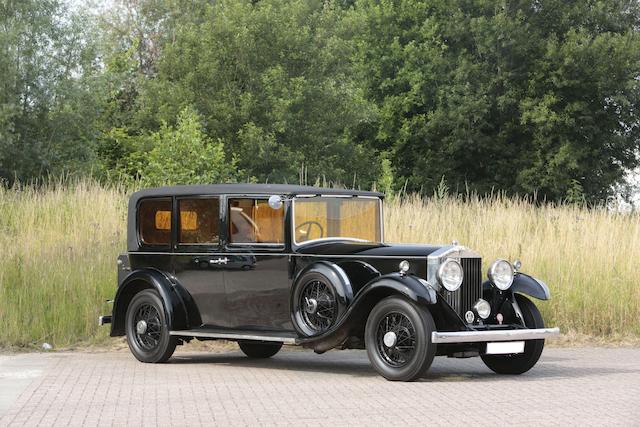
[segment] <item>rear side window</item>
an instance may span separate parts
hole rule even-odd
[[[143,244],[150,245],[154,245],[169,246],[171,239],[171,217],[172,205],[170,197],[163,199],[148,199],[141,201],[138,207],[138,231],[140,240]]]
[[[241,199],[230,199],[229,204],[229,239],[230,243],[248,244],[252,243],[263,244],[283,244],[284,240],[284,208],[272,209],[268,204],[268,200],[260,199],[243,198]]]
[[[219,198],[200,198],[198,199],[182,199],[178,201],[180,222],[179,234],[178,239],[180,244],[194,245],[215,244],[219,242]]]

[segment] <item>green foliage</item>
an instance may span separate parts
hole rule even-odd
[[[576,180],[588,201],[604,200],[614,182],[620,181],[624,170],[637,165],[638,135],[638,78],[640,74],[640,41],[637,31],[638,5],[627,1],[596,1],[567,2],[559,0],[499,2],[473,1],[421,1],[362,0],[349,14],[358,35],[360,73],[372,98],[379,104],[381,112],[376,146],[391,147],[394,165],[399,175],[408,178],[409,189],[431,192],[444,175],[455,192],[468,187],[485,194],[496,188],[510,193],[537,193],[543,198],[559,200],[566,196]]]
[[[640,165],[640,120],[636,106],[640,95],[640,5],[626,0],[525,0],[494,2],[483,0],[292,0],[188,0],[115,0],[94,10],[69,11],[60,0],[1,0],[0,13],[0,178],[25,180],[59,172],[95,173],[107,179],[145,179],[143,174],[152,173],[154,182],[223,179],[277,182],[316,181],[368,188],[374,185],[390,193],[404,189],[432,195],[444,177],[452,194],[471,191],[486,194],[498,189],[506,194],[536,194],[540,200],[602,202],[624,185],[624,174]],[[200,168],[182,172],[162,166],[150,173],[150,152],[178,142],[208,149],[206,155],[218,159],[214,149],[220,145],[236,169],[214,177]],[[191,143],[172,134],[184,126],[176,122],[186,107],[199,113],[200,132]]]
[[[89,75],[95,70],[95,52],[90,29],[84,25],[82,16],[68,14],[61,2],[54,0],[3,0],[0,4],[0,86],[0,177],[11,181],[16,178],[24,180],[34,178],[51,173],[56,174],[67,171],[88,173],[95,159],[96,120],[99,111],[84,76]]]
[[[163,122],[159,131],[148,136],[152,148],[144,157],[144,161],[140,162],[139,152],[134,153],[131,157],[132,161],[139,167],[138,171],[142,184],[150,186],[185,184],[230,182],[235,179],[236,169],[235,160],[227,161],[222,142],[214,142],[205,133],[198,114],[191,108],[187,107],[180,113],[176,129]]]
[[[314,0],[252,2],[232,0],[218,2],[205,8],[201,17],[184,16],[180,18],[175,39],[166,45],[157,66],[157,78],[147,81],[140,96],[145,108],[139,112],[142,121],[152,123],[161,120],[169,121],[182,106],[193,104],[203,115],[207,124],[207,133],[213,138],[225,141],[227,152],[236,156],[239,166],[256,180],[274,182],[297,181],[299,165],[306,164],[311,179],[324,175],[332,182],[351,182],[355,174],[360,184],[369,186],[376,180],[378,171],[376,155],[360,137],[359,128],[372,121],[373,111],[358,83],[351,74],[352,45],[335,28],[340,23],[342,11],[330,3]]]
[[[583,188],[579,181],[575,179],[571,181],[566,197],[566,202],[570,204],[578,204],[580,205],[585,203],[585,197]]]
[[[379,178],[377,182],[377,189],[389,195],[393,195],[394,191],[394,171],[392,166],[391,161],[386,153],[381,154],[381,173]]]

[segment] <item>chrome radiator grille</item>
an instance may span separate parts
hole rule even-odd
[[[461,258],[460,262],[463,268],[464,273],[464,277],[462,285],[458,290],[453,292],[443,291],[446,300],[453,309],[464,319],[464,315],[482,295],[482,281],[481,258]]]

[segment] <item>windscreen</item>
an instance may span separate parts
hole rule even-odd
[[[327,240],[340,239],[373,242],[380,242],[382,238],[381,213],[381,200],[377,198],[353,197],[315,197],[299,197],[294,200],[294,239],[297,244],[325,239]]]

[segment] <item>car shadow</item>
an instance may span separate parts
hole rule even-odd
[[[175,364],[194,364],[225,365],[244,367],[304,372],[320,372],[361,377],[378,377],[383,380],[371,366],[365,351],[332,351],[319,355],[314,354],[310,351],[284,351],[269,359],[250,359],[239,351],[221,353],[183,353],[175,355],[168,363]],[[571,379],[639,372],[635,370],[598,365],[577,367],[572,365],[573,358],[551,356],[547,358],[543,355],[539,362],[530,372],[517,376],[496,374],[484,365],[480,358],[462,359],[454,359],[443,357],[436,357],[429,371],[417,382],[448,382],[471,381],[483,382],[500,381],[507,379],[525,382],[543,379]]]
[[[324,355],[317,355],[309,351],[300,351],[282,352],[275,356],[267,359],[251,359],[238,351],[224,353],[206,354],[186,354],[174,355],[168,363],[175,364],[197,364],[228,365],[242,367],[261,368],[305,372],[323,372],[337,374],[342,374],[363,377],[377,376],[363,351],[364,359],[360,358],[349,357],[343,360],[334,356],[328,360]]]

